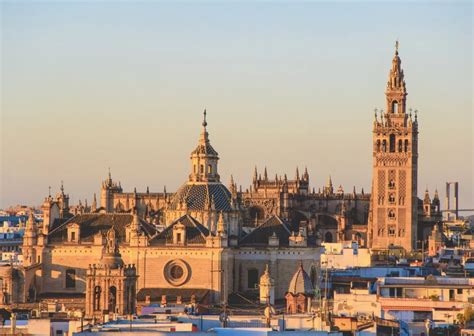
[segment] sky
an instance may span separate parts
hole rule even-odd
[[[151,191],[174,190],[186,181],[190,170],[189,155],[196,146],[201,128],[202,112],[206,107],[211,144],[220,154],[219,170],[223,183],[228,184],[231,173],[244,190],[250,185],[255,165],[261,172],[266,165],[270,176],[288,174],[292,179],[296,166],[308,168],[311,187],[320,188],[330,174],[336,186],[342,185],[345,190],[370,191],[372,159],[372,127],[374,108],[385,108],[384,91],[397,38],[408,91],[407,107],[419,110],[419,150],[418,193],[421,198],[426,187],[432,194],[437,187],[444,202],[445,181],[460,181],[460,207],[474,207],[474,151],[472,86],[473,2],[297,2],[283,1],[173,2],[155,1],[131,2],[1,1],[1,12],[1,155],[0,208],[16,204],[39,205],[47,195],[49,185],[56,194],[62,180],[73,205],[100,192],[100,185],[110,167],[113,178],[119,180],[125,190]]]

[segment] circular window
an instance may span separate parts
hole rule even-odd
[[[182,260],[172,260],[165,265],[164,272],[165,279],[173,286],[181,286],[189,280],[190,274],[189,266]]]
[[[170,269],[170,274],[173,279],[179,279],[183,276],[184,272],[181,266],[177,265],[173,265]]]

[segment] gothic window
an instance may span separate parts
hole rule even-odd
[[[395,183],[394,179],[391,179],[389,182],[388,188],[389,187],[391,189],[395,188]]]
[[[254,268],[247,270],[247,287],[250,289],[254,289],[257,287],[259,279],[258,278],[258,270]]]
[[[76,271],[73,269],[67,269],[65,275],[66,273],[66,288],[75,288],[76,286]]]
[[[93,307],[94,311],[100,310],[100,306],[101,292],[101,287],[99,286],[95,286],[94,291],[94,298]]]
[[[404,151],[407,152],[408,152],[408,148],[409,144],[408,140],[405,140],[404,147]]]
[[[387,151],[387,141],[385,140],[383,140],[382,145],[382,151],[385,152]]]
[[[200,173],[204,173],[204,165],[201,164],[200,167]]]
[[[395,142],[396,142],[395,138],[395,134],[390,134],[390,152],[395,152],[395,146],[396,146]]]
[[[401,139],[398,141],[398,152],[402,152],[403,150],[403,143]]]
[[[397,101],[393,101],[392,104],[392,112],[394,113],[398,113],[398,103]]]
[[[381,144],[380,140],[377,140],[376,147],[376,151],[379,152],[380,152]]]
[[[395,197],[394,193],[390,193],[389,196],[389,203],[395,203]]]
[[[388,236],[392,236],[391,237],[395,236],[396,232],[396,230],[395,226],[389,226],[388,229]]]
[[[72,242],[76,241],[76,232],[72,231],[71,234],[71,241],[74,241]]]
[[[388,217],[390,220],[394,220],[395,218],[395,213],[393,209],[391,209],[390,211],[389,209]]]
[[[208,166],[208,174],[212,174],[212,166],[210,163]]]

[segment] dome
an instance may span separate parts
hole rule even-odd
[[[171,210],[187,209],[193,211],[203,211],[208,209],[214,202],[214,209],[217,211],[232,211],[231,202],[231,194],[227,188],[221,183],[196,183],[188,182],[181,186],[174,195],[171,201],[169,208]]]
[[[106,266],[111,269],[116,269],[123,266],[124,264],[120,254],[110,253],[104,253],[102,256],[101,261],[100,261],[102,265]]]
[[[301,294],[313,294],[314,290],[311,280],[307,273],[304,271],[302,263],[301,263],[293,277],[291,281],[289,286],[288,293],[290,293],[294,295]]]

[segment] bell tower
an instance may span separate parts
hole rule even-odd
[[[373,125],[373,172],[368,234],[370,247],[376,249],[387,249],[389,245],[402,246],[409,252],[416,247],[417,217],[417,169],[418,147],[418,125],[416,112],[413,120],[411,112],[407,115],[406,108],[406,100],[407,92],[400,58],[398,54],[398,40],[394,55],[385,92],[386,98],[386,113],[382,110],[379,117],[376,110]]]

